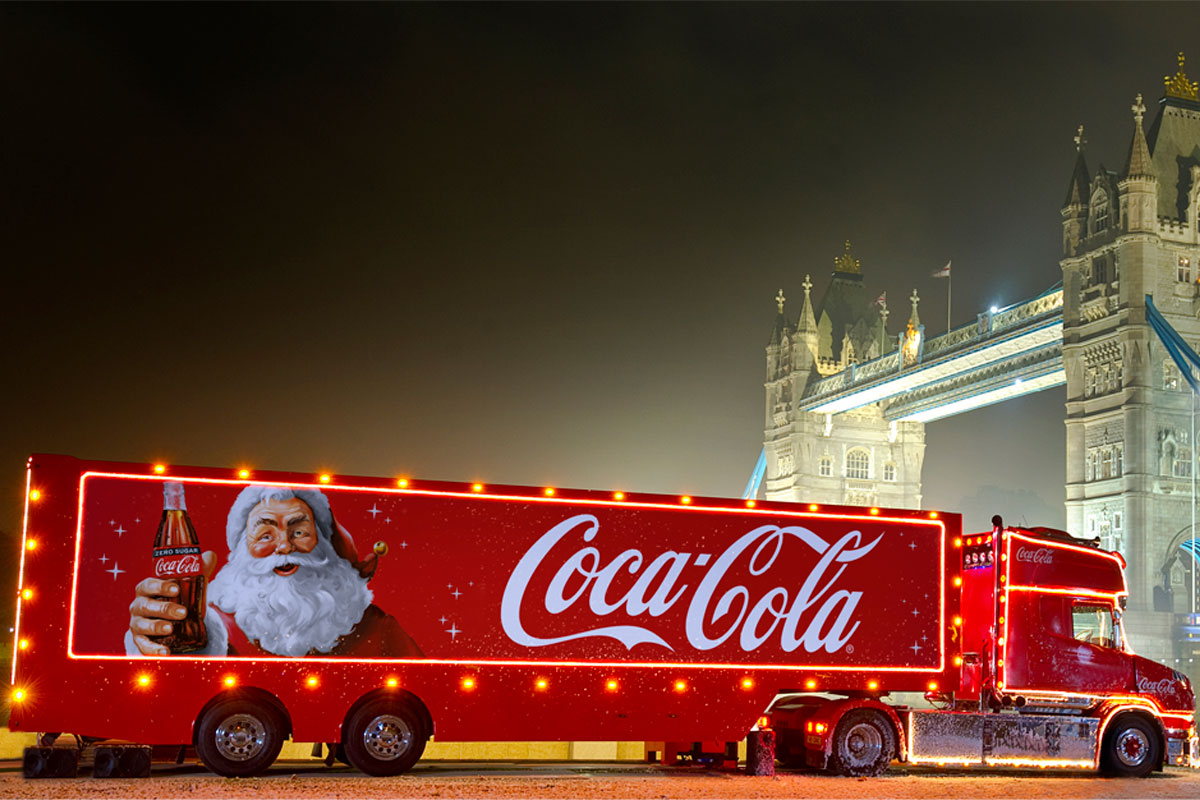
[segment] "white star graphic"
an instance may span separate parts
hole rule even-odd
[[[392,520],[391,519],[390,517],[385,517],[385,523],[390,524]]]
[[[102,555],[98,560],[103,564],[105,564],[108,560],[106,554],[102,554]]]
[[[439,620],[440,624],[444,624],[447,620],[443,615]]]
[[[915,607],[912,611],[912,614],[915,616],[913,617],[918,616],[919,613],[917,609]]]
[[[119,569],[118,564],[115,560],[114,563],[114,567],[108,570],[103,570],[112,574],[115,581],[119,575],[127,571]]]
[[[372,514],[373,521],[379,513],[383,513],[377,508],[377,503],[370,509],[368,509],[368,513]]]
[[[450,594],[457,599],[461,596],[462,593],[459,590],[456,589]]]
[[[455,640],[458,633],[462,632],[461,630],[456,628],[456,627],[452,622],[451,628],[447,629],[446,632],[451,634],[452,638],[452,641]]]
[[[914,650],[914,655],[918,654],[920,649],[923,649],[921,645],[918,642],[914,641],[914,644],[909,648]]]
[[[402,549],[406,549],[408,545],[406,541],[402,541],[400,545]]]
[[[910,542],[910,550],[915,550],[916,546],[915,542]]]
[[[115,530],[119,537],[127,530],[122,527],[124,526],[118,526]]]

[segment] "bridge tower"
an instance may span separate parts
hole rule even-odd
[[[1099,537],[1104,547],[1119,550],[1127,561],[1131,594],[1128,612],[1139,652],[1168,663],[1193,654],[1176,633],[1175,615],[1190,608],[1191,574],[1179,558],[1179,543],[1198,534],[1192,532],[1192,488],[1197,464],[1191,392],[1147,323],[1144,297],[1148,294],[1173,327],[1194,347],[1200,342],[1200,105],[1196,84],[1186,78],[1182,53],[1177,75],[1166,79],[1166,90],[1147,129],[1142,125],[1146,109],[1139,94],[1133,104],[1131,137],[1122,169],[1117,173],[1100,165],[1093,173],[1087,168],[1082,126],[1076,138],[1077,156],[1063,209],[1063,358],[1067,384],[1066,421],[1066,506],[1068,530],[1076,536]]]
[[[921,472],[924,454],[924,424],[915,422],[888,422],[879,403],[835,415],[799,411],[797,406],[810,383],[895,350],[898,344],[886,333],[887,308],[885,299],[867,295],[859,260],[854,258],[848,241],[843,254],[836,259],[830,284],[814,312],[811,278],[805,276],[802,308],[796,321],[784,314],[785,299],[782,290],[776,298],[778,312],[766,352],[765,452],[766,456],[765,496],[769,499],[821,503],[917,508],[921,507]],[[917,329],[917,298],[914,291],[911,322]]]

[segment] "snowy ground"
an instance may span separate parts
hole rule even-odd
[[[143,780],[98,780],[85,776],[71,780],[24,780],[17,763],[0,770],[0,797],[29,798],[125,797],[244,798],[529,798],[607,800],[658,800],[665,798],[998,798],[1012,800],[1062,798],[1200,798],[1200,771],[1172,769],[1143,780],[1116,780],[1085,773],[939,771],[896,766],[880,779],[845,779],[781,771],[772,779],[686,767],[672,768],[625,763],[586,763],[423,762],[407,776],[389,779],[368,778],[346,767],[327,769],[308,762],[278,762],[266,776],[250,779],[224,779],[195,767],[156,767],[151,778]]]

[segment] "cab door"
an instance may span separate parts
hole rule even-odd
[[[1085,694],[1100,694],[1130,691],[1133,685],[1132,661],[1124,650],[1112,603],[1096,598],[1043,594],[1038,602],[1026,605],[1026,625],[1009,629],[1013,645],[1021,644],[1020,648],[1010,648],[1009,657],[1013,670],[1010,686],[1014,691],[1025,690],[1058,691]]]
[[[1133,662],[1124,651],[1117,611],[1111,603],[1093,598],[1072,598],[1070,602],[1071,640],[1068,658],[1076,667],[1068,673],[1070,681],[1077,686],[1074,690],[1086,693],[1125,692],[1133,689]]]

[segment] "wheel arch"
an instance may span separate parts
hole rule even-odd
[[[282,722],[283,736],[285,740],[292,734],[292,722],[291,717],[285,705],[276,695],[259,687],[247,686],[228,689],[213,696],[201,709],[192,720],[192,741],[193,747],[197,742],[199,722],[216,704],[224,701],[239,700],[250,700],[259,702],[269,707],[277,713]]]
[[[1167,748],[1167,739],[1164,726],[1160,718],[1150,708],[1139,705],[1125,705],[1114,707],[1108,711],[1101,724],[1097,739],[1096,766],[1101,767],[1106,739],[1111,733],[1113,723],[1127,717],[1134,717],[1147,722],[1154,733],[1159,747],[1159,759],[1154,768],[1157,771],[1161,771],[1166,760]]]
[[[905,729],[895,709],[887,704],[872,698],[848,698],[822,704],[808,719],[824,721],[828,727],[821,751],[826,760],[832,752],[833,734],[841,720],[849,712],[860,709],[874,710],[880,713],[889,721],[896,736],[896,759],[903,761],[907,761],[907,738]]]
[[[418,714],[424,726],[427,737],[432,737],[434,733],[434,721],[431,713],[425,703],[415,694],[405,689],[394,687],[387,688],[376,688],[360,696],[346,711],[343,717],[341,725],[344,730],[346,722],[357,710],[367,703],[377,699],[385,699],[403,702],[411,706]]]

